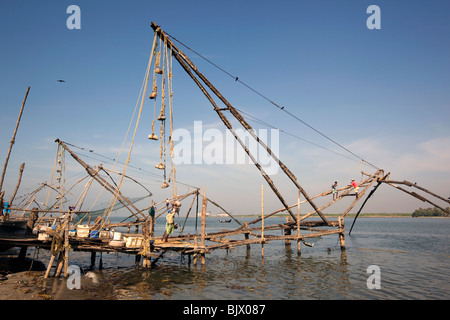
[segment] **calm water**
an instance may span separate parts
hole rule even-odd
[[[134,269],[134,256],[119,254],[102,254],[103,269],[89,272],[90,253],[71,252],[70,263],[80,266],[83,271],[81,290],[67,290],[64,279],[50,280],[47,285],[54,299],[208,299],[226,300],[231,299],[273,300],[314,299],[450,299],[449,273],[450,261],[450,241],[449,237],[450,219],[414,218],[359,218],[350,236],[346,235],[346,251],[341,252],[337,235],[323,237],[312,247],[302,246],[302,256],[298,257],[295,242],[287,249],[283,241],[275,241],[264,246],[265,258],[261,259],[261,246],[253,245],[248,253],[244,245],[229,251],[218,250],[206,256],[206,265],[190,265],[177,253],[167,253],[156,269]],[[380,269],[381,289],[367,289],[367,280],[369,276],[366,269],[371,265],[377,265]],[[207,221],[207,231],[216,231],[226,228],[233,229],[238,225],[234,222],[224,224],[218,222],[218,218],[210,217]],[[191,219],[184,231],[193,233],[195,219]],[[286,218],[271,218],[265,225],[284,222]],[[49,257],[49,251],[41,251],[39,258],[46,263]],[[345,222],[348,230],[354,218],[348,218]],[[156,231],[162,233],[161,224]],[[100,258],[97,254],[97,267]]]

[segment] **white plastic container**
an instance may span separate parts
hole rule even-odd
[[[142,237],[134,236],[127,236],[129,237],[124,237],[125,242],[125,246],[128,248],[132,248],[139,247],[142,245],[143,238]]]
[[[113,240],[109,242],[109,245],[113,247],[123,247],[125,245],[125,241],[121,240]]]
[[[112,238],[109,236],[111,235],[110,231],[100,231],[99,236],[100,239],[108,239]]]
[[[89,226],[87,225],[78,225],[76,231],[77,229],[77,237],[81,238],[85,238],[89,237]]]
[[[120,232],[114,232],[113,236],[113,240],[119,241],[122,240],[122,233]]]
[[[39,232],[38,235],[38,240],[42,241],[46,241],[51,240],[50,234],[49,236],[47,233],[43,232]]]

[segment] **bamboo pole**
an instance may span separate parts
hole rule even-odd
[[[350,235],[357,218],[358,218],[359,215],[366,203],[369,199],[374,193],[381,184],[385,178],[386,179],[389,175],[389,172],[388,174],[384,176],[381,180],[378,180],[378,182],[376,186],[372,189],[356,214],[350,229],[349,231],[349,235]]]
[[[247,241],[249,238],[249,232],[245,232],[244,235],[244,239]],[[244,229],[248,229],[248,222],[244,222]],[[250,250],[250,246],[248,243],[246,247],[247,251]]]
[[[264,188],[262,184],[261,186],[261,225],[261,254],[263,259],[264,257],[264,241],[265,243],[264,236]]]
[[[379,176],[383,174],[383,170],[378,170],[372,177],[371,175],[371,180],[362,191],[360,191],[358,196],[357,197],[350,206],[341,216],[343,218],[344,218],[362,197],[371,185],[376,181]]]
[[[124,199],[128,203],[136,210],[145,218],[145,216],[127,200],[120,192],[121,187],[124,179],[126,170],[130,161],[131,154],[133,147],[136,134],[138,127],[141,114],[142,114],[143,106],[146,96],[146,92],[148,84],[154,52],[156,45],[157,36],[156,31],[153,40],[152,49],[149,60],[148,65],[145,84],[142,96],[140,108],[138,114],[132,139],[127,158],[124,165],[122,175],[121,174],[118,187],[114,189],[114,200],[108,213],[109,216],[115,204],[116,200]]]
[[[292,234],[292,232],[291,228],[285,228],[284,231],[284,235],[287,236],[285,240],[285,247],[288,249],[292,248],[291,247],[291,243],[288,237]],[[290,222],[292,222],[289,216],[286,216],[286,225],[290,225]]]
[[[69,252],[70,248],[69,239],[69,228],[71,215],[70,217],[70,210],[66,215],[64,233],[64,278],[68,278],[69,274],[68,275],[69,259]]]
[[[268,153],[279,165],[283,171],[303,194],[305,198],[315,210],[324,222],[328,224],[328,221],[315,204],[309,197],[305,190],[301,187],[297,181],[297,179],[293,174],[276,156],[265,143],[256,136],[252,128],[245,120],[242,116],[206,78],[181,50],[177,48],[164,32],[153,21],[151,26],[159,36],[164,38],[170,45],[172,47],[174,56],[197,84],[206,96],[205,90],[184,64],[185,61],[189,66],[197,75],[226,106],[231,113],[262,147],[265,148]],[[212,100],[212,98],[208,98],[212,103],[216,111],[227,127],[231,127],[231,125],[224,115],[222,114],[220,110]],[[295,221],[295,215],[285,206],[286,208]],[[279,195],[273,190],[277,196]],[[260,171],[262,170],[257,166]],[[271,184],[269,185],[274,189]],[[184,59],[184,62],[180,61]],[[265,177],[263,173],[264,179]]]
[[[206,217],[207,203],[207,199],[205,193],[205,189],[203,186],[203,192],[202,207],[201,226],[201,245],[204,246],[205,244],[205,239]]]
[[[301,249],[300,232],[300,190],[298,194],[297,205],[297,252],[299,256],[301,253]]]
[[[338,218],[339,226],[340,233],[339,231],[339,233],[340,247],[342,251],[345,250],[345,237],[344,224],[343,217],[342,219],[340,215]]]
[[[190,206],[187,213],[182,227],[181,226],[180,234],[182,234],[184,230],[185,225],[190,213],[193,206],[194,202],[196,198],[196,197],[195,195],[192,199]]]
[[[122,195],[120,191],[112,186],[104,179],[98,175],[98,171],[94,170],[74,153],[69,149],[65,143],[58,139],[55,141],[63,146],[65,150],[67,150],[74,159],[83,166],[91,177],[92,177],[103,186],[110,192],[114,195],[118,194],[117,195],[117,200],[123,204],[138,220],[139,218],[128,206],[128,205],[138,212],[145,218],[145,215],[136,207],[134,205],[129,199]]]
[[[10,144],[6,159],[4,165],[1,178],[0,181],[0,190],[1,192],[3,186],[4,178],[9,160],[12,148],[14,143],[15,143],[15,139],[16,135],[19,125],[22,115],[24,107],[30,88],[29,86],[24,97],[23,101],[19,114],[16,124],[15,128]]]
[[[424,202],[427,202],[443,211],[444,212],[446,212],[446,210],[442,207],[425,198],[418,194],[414,192],[411,192],[403,188],[402,188],[395,184],[390,181],[382,181],[385,183],[410,195]]]
[[[213,201],[209,199],[207,199],[208,201],[220,209],[224,212],[237,223],[242,226],[244,225],[236,219],[222,207],[220,205]]]
[[[23,171],[24,169],[25,163],[22,163],[19,170],[19,176],[17,184],[12,196],[10,200],[10,206],[12,206],[13,200],[14,200],[20,185],[22,178]]]
[[[197,68],[187,57],[183,52],[176,47],[173,43],[159,27],[152,23],[152,28],[157,32],[160,37],[164,37],[173,49],[172,51],[173,55],[183,68],[189,75],[208,99],[214,107],[215,110],[225,125],[230,131],[241,146],[261,173],[264,178],[268,183],[276,195],[294,219],[295,217],[288,207],[285,201],[275,186],[273,182],[269,177],[261,166],[256,160],[242,141],[232,128],[231,124],[218,107],[210,95],[199,81],[193,74],[190,69],[192,69],[215,94],[220,98],[221,94],[216,90],[202,74],[198,72]]]
[[[194,266],[196,263],[199,256],[201,260],[201,264],[204,265],[205,263],[205,235],[206,219],[207,199],[205,193],[205,189],[203,186],[202,212],[201,217],[201,240],[200,238],[202,248],[199,253],[196,254],[194,258]]]
[[[429,194],[441,200],[450,204],[450,199],[446,199],[432,192],[427,189],[420,186],[415,183],[412,183],[408,181],[404,180],[405,181],[401,181],[385,180],[387,181],[382,181],[389,184],[404,184],[408,186],[416,188]]]

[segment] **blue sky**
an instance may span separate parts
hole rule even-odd
[[[450,196],[450,105],[450,26],[448,16],[450,4],[446,1],[190,1],[20,1],[4,0],[0,2],[0,109],[1,125],[0,160],[5,159],[21,103],[27,87],[31,88],[6,175],[5,187],[7,196],[14,188],[20,163],[26,163],[21,192],[29,192],[41,182],[49,180],[56,150],[56,137],[111,158],[116,158],[130,121],[143,80],[153,38],[150,22],[154,21],[170,34],[353,152],[391,174],[392,179],[413,181],[446,197]],[[181,165],[177,167],[177,179],[187,184],[205,188],[210,197],[234,213],[258,213],[260,206],[260,185],[266,183],[253,165]],[[310,195],[326,191],[335,179],[344,187],[352,178],[360,179],[360,170],[372,172],[370,168],[280,132],[280,158],[293,172]],[[198,67],[235,107],[289,133],[351,157],[348,153],[276,108],[200,58],[185,50]],[[224,128],[209,103],[181,68],[174,61],[174,127],[192,130],[195,121],[202,121],[205,128]],[[153,117],[153,106],[147,98],[132,155],[132,166],[146,171],[135,171],[154,191],[156,201],[167,196],[159,189],[161,173],[153,167],[158,163],[159,145],[147,140]],[[368,203],[366,211],[408,212],[427,205],[386,185]],[[73,3],[81,8],[81,30],[68,30],[66,8]],[[381,30],[368,30],[366,8],[373,3],[381,8]],[[296,194],[292,184],[280,174],[273,178],[289,202],[295,202]],[[265,184],[267,212],[282,207]],[[95,165],[107,160],[86,158],[88,163]],[[345,202],[331,213],[349,205]],[[123,192],[133,197],[135,191]]]

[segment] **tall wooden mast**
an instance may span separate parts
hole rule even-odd
[[[295,176],[277,157],[272,151],[254,132],[251,126],[247,123],[243,117],[210,82],[198,69],[192,61],[173,43],[169,37],[159,26],[152,22],[151,26],[155,33],[171,47],[172,53],[175,58],[194,81],[213,106],[219,117],[228,129],[243,148],[260,172],[275,194],[294,220],[296,222],[296,216],[292,211],[276,187],[274,183],[245,145],[245,144],[239,137],[222,111],[229,111],[245,129],[267,152],[276,162],[297,188],[325,223],[329,226],[329,222],[298,182]],[[203,85],[204,83],[227,107],[223,109],[219,108]]]

